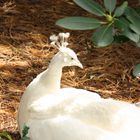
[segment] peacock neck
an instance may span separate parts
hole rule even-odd
[[[60,60],[56,57],[58,56],[55,57],[52,59],[50,64],[47,70],[45,71],[41,77],[41,81],[44,85],[45,86],[49,88],[50,89],[52,90],[49,92],[54,92],[60,89],[61,82],[62,70],[63,67]]]

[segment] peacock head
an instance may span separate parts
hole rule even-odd
[[[66,66],[77,66],[81,68],[83,68],[83,66],[79,60],[76,54],[72,49],[66,47],[69,45],[68,40],[68,39],[70,35],[69,33],[59,33],[57,36],[55,35],[50,36],[50,40],[52,41],[51,44],[52,45],[58,49],[60,51],[56,54],[56,58],[60,61],[61,61],[61,63],[63,67]]]

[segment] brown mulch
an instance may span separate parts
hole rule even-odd
[[[36,0],[22,0],[10,1],[2,0],[0,3],[0,131],[5,130],[9,131],[15,139],[19,140],[16,118],[17,111],[20,99],[26,87],[36,75],[46,69],[50,60],[57,51],[49,45],[48,37],[52,34],[67,31],[59,27],[55,26],[55,21],[63,17],[77,15],[92,16],[77,6],[72,3],[72,0],[41,0],[36,3],[30,2]],[[140,81],[132,76],[132,70],[135,65],[140,62],[140,48],[135,47],[132,43],[128,43],[115,45],[106,48],[98,49],[93,46],[89,39],[93,31],[69,31],[71,34],[70,43],[70,47],[74,49],[84,66],[84,69],[74,68],[65,68],[63,73],[62,84],[63,87],[71,86],[72,87],[83,88],[92,91],[98,92],[103,98],[114,98],[118,100],[124,100],[130,102],[136,102],[140,101]]]

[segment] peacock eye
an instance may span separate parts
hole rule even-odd
[[[73,60],[75,59],[71,57],[71,60]]]

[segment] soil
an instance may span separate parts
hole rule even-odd
[[[49,62],[57,50],[49,45],[49,36],[55,33],[56,34],[60,32],[71,32],[70,43],[70,47],[77,53],[80,60],[84,66],[84,69],[80,69],[75,67],[69,68],[64,68],[62,80],[62,87],[73,87],[86,89],[92,91],[97,92],[104,98],[113,98],[117,100],[123,100],[129,102],[136,102],[140,101],[140,83],[139,79],[133,77],[132,74],[133,67],[140,62],[140,48],[135,47],[131,42],[120,44],[114,44],[108,47],[99,49],[95,48],[90,39],[90,37],[94,31],[74,31],[66,30],[55,25],[56,20],[68,16],[93,16],[74,4],[71,0],[18,0],[14,1],[2,0],[0,2],[0,131],[6,130],[12,134],[14,140],[18,140],[19,136],[16,119],[17,109],[22,95],[27,86],[37,75],[48,67]],[[137,3],[132,3],[130,4],[134,5]]]

